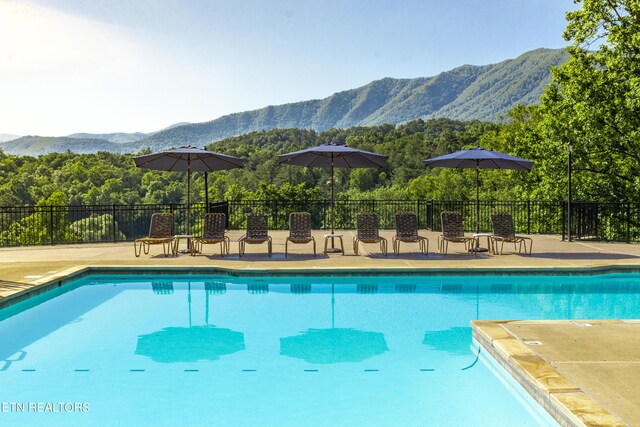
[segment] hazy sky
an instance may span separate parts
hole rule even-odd
[[[76,132],[151,132],[178,122],[204,122],[226,114],[296,101],[323,98],[339,91],[354,88],[384,77],[406,78],[431,76],[464,64],[484,65],[515,57],[538,47],[557,48],[567,45],[562,38],[565,11],[575,7],[570,0],[189,0],[0,0],[0,132],[22,135],[64,135]]]

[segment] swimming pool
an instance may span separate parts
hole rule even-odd
[[[302,426],[373,425],[555,425],[552,419],[471,341],[470,319],[621,319],[638,318],[640,274],[582,276],[384,276],[238,277],[222,275],[89,276],[0,310],[0,424],[5,425],[298,425]]]

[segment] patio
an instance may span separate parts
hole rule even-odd
[[[640,267],[640,245],[591,241],[563,242],[558,235],[534,235],[533,255],[529,256],[512,253],[513,245],[505,246],[505,255],[465,253],[462,244],[450,244],[448,256],[437,253],[437,232],[421,231],[430,241],[429,257],[419,254],[417,244],[402,244],[400,255],[390,254],[386,257],[379,252],[379,244],[360,245],[360,255],[354,255],[351,245],[354,231],[336,231],[344,235],[345,255],[337,254],[326,255],[322,252],[325,232],[316,230],[314,234],[319,254],[314,258],[311,244],[289,246],[289,258],[284,257],[284,245],[288,231],[272,231],[273,256],[268,258],[265,245],[249,245],[243,258],[238,256],[238,238],[243,234],[240,230],[228,232],[232,242],[230,255],[224,258],[219,255],[219,245],[206,245],[203,254],[192,256],[183,253],[164,258],[161,246],[152,246],[149,255],[134,256],[132,242],[0,248],[0,306],[4,297],[26,292],[34,286],[50,282],[87,267],[125,267],[193,269],[220,268],[242,271],[263,271],[272,270],[293,272],[297,270],[321,272],[348,271],[358,273],[386,270],[431,273],[479,274],[485,273],[500,274],[500,270],[527,272],[554,270],[568,272],[592,268],[599,272],[611,266]],[[485,348],[495,346],[496,339],[515,340],[538,360],[530,375],[513,364],[507,367],[516,376],[532,378],[528,389],[542,387],[536,381],[554,385],[555,376],[549,377],[547,372],[561,372],[558,381],[571,385],[567,390],[543,389],[539,396],[553,396],[553,411],[561,411],[565,419],[595,425],[620,425],[617,420],[632,421],[637,420],[640,395],[635,388],[626,386],[640,381],[640,372],[636,369],[608,370],[604,377],[592,378],[592,366],[609,366],[608,361],[618,361],[617,355],[628,354],[631,342],[640,330],[640,323],[625,322],[622,331],[616,322],[600,322],[597,328],[581,328],[580,333],[567,341],[565,326],[574,322],[523,322],[543,325],[543,347],[527,346],[516,330],[500,326],[506,324],[500,321],[495,330],[488,321],[474,325],[477,335],[479,326],[498,331],[498,335],[485,334]],[[564,358],[561,363],[548,355],[557,355],[572,349],[582,349],[577,357]],[[380,234],[391,242],[392,230],[382,230]],[[520,354],[505,352],[507,360]],[[482,238],[481,245],[486,247],[486,240]],[[601,351],[590,351],[596,346]],[[612,405],[614,400],[623,404]],[[186,248],[183,241],[180,249]]]
[[[325,231],[314,230],[313,234],[317,243],[318,255],[314,258],[311,244],[290,245],[288,259],[284,255],[284,245],[288,231],[270,231],[273,241],[273,256],[268,258],[265,245],[248,245],[246,254],[239,258],[237,240],[242,234],[242,230],[233,230],[228,233],[231,239],[230,255],[225,257],[219,256],[219,245],[206,245],[203,254],[192,256],[181,253],[177,256],[163,257],[161,245],[152,246],[149,255],[134,256],[132,242],[0,248],[0,298],[65,275],[68,270],[74,271],[88,266],[159,267],[218,267],[227,269],[290,270],[308,269],[330,271],[341,269],[368,271],[382,269],[399,269],[431,271],[449,269],[461,271],[495,269],[576,269],[611,266],[640,266],[640,245],[586,241],[574,242],[562,242],[559,236],[543,235],[534,235],[533,255],[529,256],[510,253],[514,246],[505,245],[505,255],[491,255],[485,252],[475,257],[470,253],[465,253],[462,244],[451,244],[447,255],[437,254],[437,232],[420,231],[430,242],[428,258],[419,254],[417,244],[402,244],[400,255],[394,255],[392,250],[386,258],[381,254],[377,244],[360,244],[360,255],[354,255],[351,245],[354,230],[339,231],[344,237],[345,255],[337,254],[326,255],[322,252]],[[380,234],[391,242],[393,230],[382,230]],[[486,239],[482,238],[481,245],[486,247]],[[181,249],[185,248],[185,243],[181,241]]]

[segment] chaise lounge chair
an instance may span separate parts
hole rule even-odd
[[[357,215],[357,234],[353,240],[353,249],[355,254],[358,255],[358,247],[359,243],[379,243],[382,252],[386,257],[387,253],[387,240],[379,235],[379,227],[378,216],[374,213],[362,213]]]
[[[268,216],[263,214],[249,214],[247,217],[247,231],[239,240],[239,256],[245,253],[246,244],[256,244],[267,243],[268,247],[268,256],[271,257],[272,251],[272,240],[268,233]]]
[[[225,235],[226,223],[226,215],[223,213],[207,213],[204,217],[204,228],[202,237],[194,239],[191,250],[193,255],[198,252],[202,252],[203,246],[205,244],[220,244],[221,256],[229,254],[230,242],[229,237]]]
[[[456,243],[464,243],[466,252],[467,250],[477,247],[477,239],[474,237],[469,237],[464,235],[464,231],[462,219],[462,214],[459,212],[441,212],[441,219],[442,233],[438,238],[438,246],[441,253],[447,254],[449,242]],[[475,251],[474,256],[478,254]]]
[[[162,244],[164,253],[165,256],[169,256],[172,250],[173,236],[173,216],[169,213],[153,213],[151,219],[149,233],[147,237],[139,238],[134,241],[134,252],[136,257],[139,257],[142,251],[146,256],[149,252],[150,244]]]
[[[393,248],[395,254],[399,254],[400,250],[400,242],[415,243],[419,243],[419,248],[423,254],[428,256],[428,248],[429,242],[427,238],[419,235],[418,232],[418,223],[416,215],[410,212],[406,212],[402,213],[398,213],[395,218],[396,226],[396,234],[392,239]]]
[[[316,254],[316,242],[311,232],[311,214],[306,212],[294,212],[289,215],[289,235],[286,239],[285,244],[285,257],[288,257],[288,243],[291,242],[297,244],[306,244],[313,241],[313,245],[314,257]]]
[[[531,255],[532,245],[532,239],[528,237],[518,236],[515,233],[515,229],[513,219],[511,214],[506,212],[494,213],[491,218],[493,231],[493,236],[491,236],[494,253],[497,253],[497,243],[501,241],[500,250],[500,255],[503,255],[503,247],[505,242],[514,244],[514,252],[516,249],[516,245],[520,245],[517,249],[521,254],[523,246],[525,254]],[[529,250],[527,254],[527,240],[529,243]]]

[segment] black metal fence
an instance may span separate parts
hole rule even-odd
[[[331,229],[331,200],[273,201],[252,201],[213,202],[208,207],[204,204],[192,204],[190,209],[184,204],[60,206],[46,206],[0,207],[0,246],[36,245],[130,241],[148,234],[151,214],[155,212],[169,212],[174,214],[174,234],[198,234],[202,232],[205,211],[226,213],[229,229],[243,229],[246,225],[246,214],[253,212],[268,214],[270,230],[288,229],[288,217],[291,212],[303,211],[312,213],[313,229]],[[380,228],[394,229],[396,213],[409,211],[416,214],[421,227],[436,231],[440,230],[440,213],[449,210],[458,211],[463,214],[465,230],[475,233],[477,225],[475,202],[463,201],[405,200],[338,200],[335,206],[335,229],[355,229],[356,215],[361,212],[374,212],[379,216]],[[571,206],[571,238],[632,242],[640,241],[640,203],[573,202]],[[491,231],[491,213],[507,211],[513,215],[517,233],[567,235],[567,202],[541,201],[480,202],[479,228],[482,233]]]

